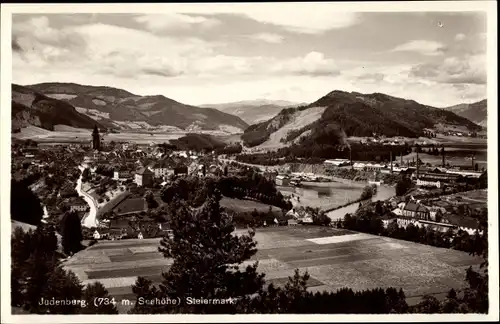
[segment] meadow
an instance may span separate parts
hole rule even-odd
[[[256,201],[250,200],[237,199],[225,197],[223,197],[220,202],[221,207],[226,208],[235,212],[251,212],[255,210],[259,212],[268,212],[270,206],[273,212],[280,212],[280,209],[277,207],[261,203]]]
[[[311,276],[308,286],[311,291],[334,291],[344,286],[357,290],[385,287],[403,288],[410,304],[418,303],[424,294],[431,294],[442,299],[451,288],[459,289],[464,286],[465,268],[479,264],[481,260],[460,251],[445,249],[382,237],[325,227],[307,226],[257,228],[255,239],[258,243],[258,252],[252,259],[242,264],[242,267],[259,260],[259,270],[265,273],[267,282],[282,286],[297,268],[302,272],[307,271]],[[131,287],[138,275],[145,276],[157,284],[162,280],[161,272],[167,270],[172,262],[157,251],[160,239],[132,239],[119,241],[102,241],[76,254],[65,263],[65,267],[75,272],[84,283],[99,281],[103,283],[117,300],[135,300]],[[120,305],[120,312],[126,312],[127,306]],[[242,234],[245,230],[239,230],[234,234]]]
[[[12,134],[13,138],[26,140],[31,139],[41,143],[89,143],[91,140],[91,130],[85,129],[80,129],[62,125],[57,125],[54,131],[46,130],[35,126],[31,126],[21,129],[21,132]],[[189,132],[185,131],[165,132],[144,131],[125,131],[117,133],[100,134],[105,142],[128,142],[138,144],[158,144],[162,143],[185,136]],[[220,131],[200,131],[199,133],[214,135],[220,140],[232,139],[235,135],[228,134]]]

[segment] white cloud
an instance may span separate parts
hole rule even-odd
[[[208,18],[201,16],[189,15],[177,13],[170,13],[166,14],[162,13],[163,14],[148,14],[139,16],[134,18],[137,22],[144,24],[150,31],[159,32],[169,30],[190,29],[194,27],[207,28],[211,28],[220,24],[219,20],[212,18]]]
[[[466,39],[466,35],[462,33],[458,33],[455,37],[456,42],[457,41],[461,41]]]
[[[303,57],[294,58],[287,60],[277,62],[271,67],[271,71],[277,73],[287,73],[299,75],[333,75],[339,73],[339,69],[334,60],[325,58],[323,53],[315,52],[311,52]]]
[[[346,11],[342,12],[338,10],[338,6],[334,3],[315,3],[313,7],[310,3],[267,3],[264,5],[258,5],[246,3],[218,4],[207,4],[201,5],[177,4],[169,7],[169,11],[184,14],[202,14],[206,15],[215,14],[232,14],[243,15],[262,23],[277,25],[293,32],[311,34],[320,34],[328,30],[348,27],[358,23],[360,20],[360,14]]]
[[[409,74],[412,77],[418,78],[426,80],[431,80],[439,83],[456,84],[470,84],[485,85],[487,77],[487,62],[485,54],[480,54],[476,55],[467,55],[463,57],[449,57],[438,63],[430,63],[418,65],[412,68]]]
[[[419,53],[423,55],[430,56],[443,55],[444,45],[438,42],[425,40],[415,40],[397,46],[390,51],[395,52],[412,52]]]
[[[258,33],[260,34],[256,34],[248,36],[250,38],[255,40],[262,41],[269,43],[278,44],[283,42],[284,38],[284,37],[278,34],[270,33]]]

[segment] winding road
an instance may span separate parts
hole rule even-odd
[[[82,182],[83,170],[86,168],[82,165],[78,167],[80,168],[81,174],[77,182],[75,189],[79,195],[85,200],[90,207],[90,210],[87,216],[82,219],[82,225],[88,228],[97,227],[98,224],[96,216],[97,214],[97,202],[88,194],[82,190]]]

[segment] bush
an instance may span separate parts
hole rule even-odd
[[[313,224],[317,225],[326,226],[330,225],[331,221],[331,219],[323,212],[319,212],[318,214],[314,213],[312,219],[313,217]]]
[[[372,198],[374,193],[373,192],[373,187],[371,186],[366,186],[363,190],[363,191],[360,197],[361,200],[366,200]]]
[[[396,190],[396,195],[398,196],[402,196],[406,194],[412,187],[412,183],[410,179],[406,178],[402,178],[397,182],[395,190]]]

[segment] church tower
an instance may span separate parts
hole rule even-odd
[[[97,126],[96,124],[92,133],[92,147],[95,151],[96,150],[100,151],[100,137],[99,132]]]

